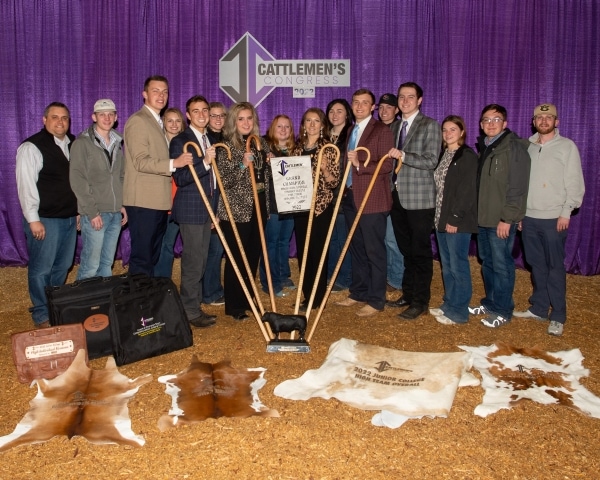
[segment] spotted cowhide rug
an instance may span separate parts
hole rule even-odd
[[[473,365],[482,375],[485,392],[482,403],[476,407],[475,414],[484,417],[503,409],[509,409],[525,399],[548,405],[558,404],[573,408],[589,416],[600,418],[600,399],[580,384],[578,380],[589,375],[589,370],[583,367],[583,356],[579,349],[555,352],[547,352],[537,348],[518,348],[501,343],[488,346],[473,347],[465,346],[459,347],[473,355]]]
[[[132,380],[118,372],[114,358],[108,357],[104,370],[92,370],[85,364],[85,350],[79,350],[78,354],[66,372],[51,380],[37,379],[32,384],[37,384],[38,394],[30,403],[31,407],[12,433],[0,438],[0,452],[19,445],[44,442],[56,436],[64,435],[70,438],[80,436],[95,444],[115,444],[141,446],[146,442],[143,437],[133,434],[127,404],[130,398],[138,391],[139,387],[151,381],[151,375],[147,374]]]
[[[264,373],[267,369],[261,368],[235,368],[230,365],[230,361],[224,361],[214,364],[200,362],[194,354],[189,366],[177,375],[166,375],[158,378],[159,382],[166,384],[166,393],[172,396],[172,406],[168,414],[162,416],[158,422],[158,427],[162,431],[177,425],[198,423],[208,418],[261,416],[270,417],[279,417],[277,410],[268,409],[259,399],[258,392],[265,384]]]

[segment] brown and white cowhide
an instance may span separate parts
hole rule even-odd
[[[473,366],[481,373],[483,378],[482,385],[485,391],[482,403],[476,407],[474,413],[483,417],[503,409],[508,409],[524,400],[531,400],[543,404],[558,404],[570,407],[592,417],[600,418],[600,399],[579,383],[580,378],[589,376],[589,370],[582,367],[583,357],[579,349],[555,352],[547,352],[537,348],[518,348],[501,343],[488,346],[474,347],[460,346],[463,350],[473,353]]]
[[[69,439],[79,435],[96,444],[115,444],[141,446],[145,443],[144,438],[133,433],[127,405],[129,400],[138,390],[140,386],[151,381],[152,376],[147,374],[132,380],[118,372],[114,358],[109,357],[103,370],[92,370],[85,364],[85,350],[79,350],[73,362],[66,372],[51,380],[38,379],[31,383],[38,385],[38,395],[30,402],[31,408],[12,433],[0,438],[0,452],[19,445],[44,442],[56,436],[66,435]]]
[[[229,417],[243,417],[256,416],[279,417],[277,410],[269,409],[260,402],[258,392],[265,384],[264,373],[267,369],[261,368],[235,368],[230,365],[230,361],[224,361],[214,364],[200,362],[194,354],[189,366],[177,375],[166,375],[158,378],[159,382],[166,384],[166,393],[172,396],[172,406],[168,414],[162,416],[158,422],[158,427],[162,431],[177,425],[198,423],[208,418]]]

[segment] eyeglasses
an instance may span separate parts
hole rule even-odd
[[[487,117],[482,119],[482,123],[486,124],[490,124],[492,123],[496,124],[499,123],[504,122],[504,119],[499,117],[489,118],[488,119]]]
[[[224,119],[226,118],[226,114],[210,114],[210,118],[215,119],[219,119],[217,118]]]

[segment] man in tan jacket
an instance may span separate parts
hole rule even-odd
[[[130,117],[125,125],[124,133],[125,151],[125,168],[123,202],[128,216],[131,241],[131,254],[129,268],[131,274],[144,273],[152,277],[154,267],[158,260],[162,240],[166,227],[167,213],[171,206],[171,176],[176,168],[185,168],[192,163],[192,154],[185,152],[175,159],[170,159],[167,143],[159,113],[167,106],[169,92],[167,78],[160,76],[152,76],[145,80],[143,95],[145,105]]]

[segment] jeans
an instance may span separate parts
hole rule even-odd
[[[115,253],[121,229],[121,223],[122,217],[121,212],[108,213],[100,213],[103,224],[101,230],[96,230],[92,227],[90,219],[88,216],[81,215],[81,230],[83,245],[82,251],[80,257],[80,265],[77,274],[76,280],[81,280],[97,276],[108,277],[112,275],[112,266],[114,262]]]
[[[530,311],[541,317],[564,324],[566,320],[566,271],[564,266],[565,246],[568,230],[557,231],[557,218],[551,219],[538,219],[525,216],[522,222],[522,236],[525,259],[532,269],[533,293],[529,300],[531,306]]]
[[[205,272],[204,273],[202,289],[203,293],[203,303],[209,304],[224,296],[224,291],[221,279],[221,268],[224,249],[218,234],[213,230],[211,234]]]
[[[472,287],[470,267],[468,257],[471,233],[448,233],[436,231],[442,271],[442,276],[445,290],[442,303],[440,307],[446,317],[457,323],[467,323],[469,315],[468,307],[472,294]]]
[[[402,283],[404,271],[404,259],[398,247],[392,224],[391,215],[387,219],[387,223],[385,241],[387,257],[387,283],[391,286],[398,290],[402,289]]]
[[[179,225],[174,222],[171,214],[169,213],[167,227],[162,242],[159,259],[154,268],[154,275],[157,277],[164,277],[171,278],[174,258],[174,248],[179,231]]]
[[[496,227],[478,227],[478,250],[482,263],[482,273],[486,295],[480,302],[488,310],[505,318],[511,319],[514,308],[513,294],[515,281],[515,266],[512,254],[516,229],[516,223],[510,226],[508,238],[502,239],[497,236]]]
[[[329,253],[327,267],[327,277],[329,281],[333,274],[349,232],[346,223],[345,217],[341,209],[336,218],[329,246]],[[348,249],[342,262],[337,276],[335,280],[335,285],[344,288],[349,288],[352,281],[352,266],[351,255]]]
[[[29,257],[28,270],[28,288],[33,307],[30,309],[34,323],[39,324],[49,320],[47,301],[45,293],[45,286],[58,286],[64,284],[69,270],[73,264],[76,241],[76,216],[67,218],[39,218],[46,230],[44,241],[34,239],[27,221],[23,219]]]
[[[271,213],[266,225],[265,232],[267,251],[269,262],[270,272],[273,285],[273,289],[275,293],[280,292],[286,284],[286,280],[290,277],[289,257],[290,245],[290,240],[294,227],[294,220],[290,215],[281,216],[278,214]],[[264,261],[264,257],[261,255],[259,272],[261,284],[264,291],[268,291],[268,286]]]

